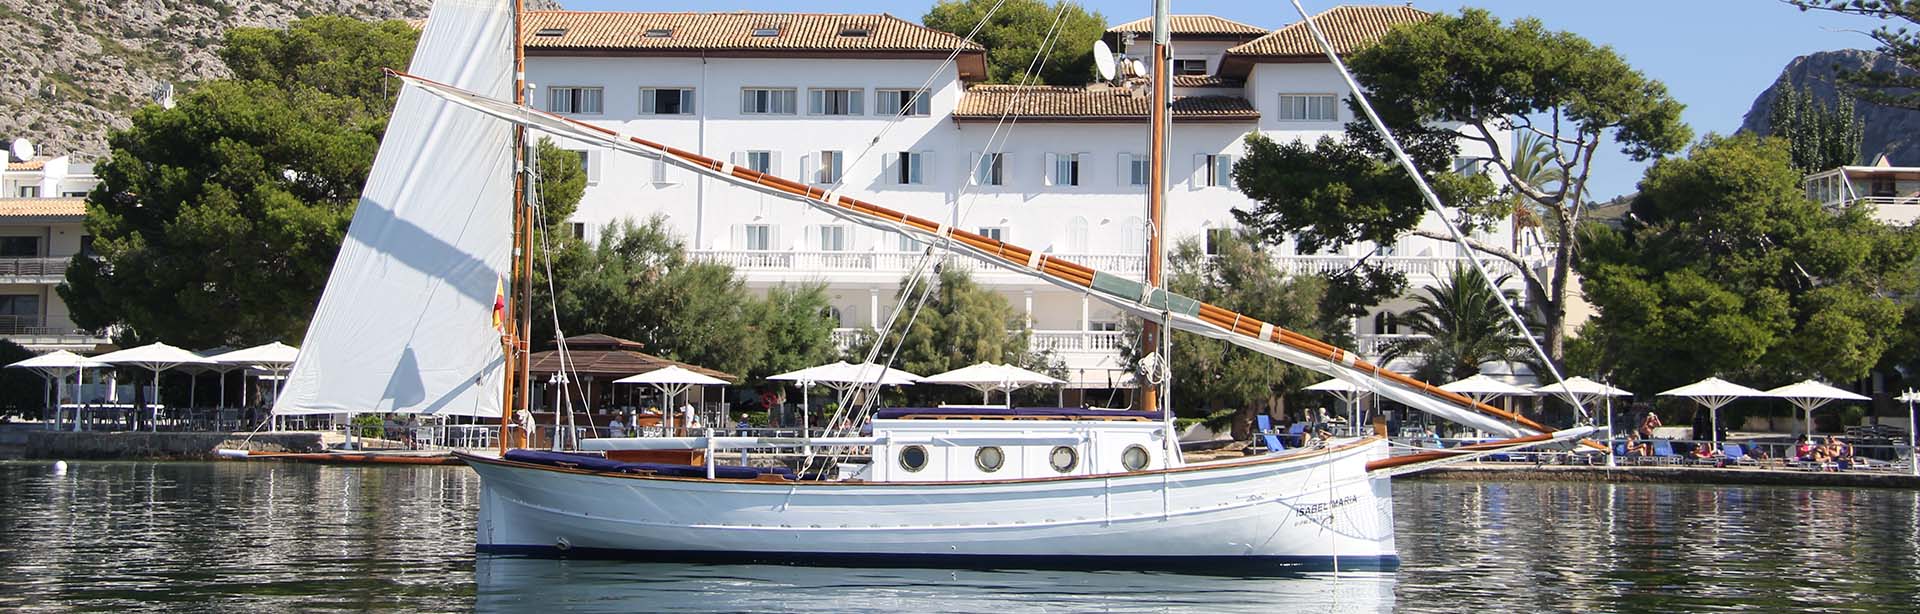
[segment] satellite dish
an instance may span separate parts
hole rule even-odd
[[[1144,76],[1147,75],[1146,65],[1140,60],[1135,59],[1130,61],[1130,65],[1134,75]]]
[[[1114,78],[1116,69],[1115,58],[1110,48],[1104,40],[1097,40],[1093,47],[1093,55],[1096,67],[1102,79],[1110,81]]]
[[[37,154],[33,144],[27,138],[17,138],[10,143],[10,152],[18,159],[22,161],[29,161]]]

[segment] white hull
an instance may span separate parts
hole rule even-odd
[[[1387,455],[1384,440],[1339,441],[1329,450],[1130,474],[1017,481],[945,483],[857,483],[765,482],[646,477],[594,473],[470,457],[483,482],[477,548],[487,552],[840,562],[875,561],[978,564],[1098,566],[1136,564],[1148,559],[1175,564],[1293,563],[1348,568],[1396,565],[1389,480],[1367,476],[1365,462]]]

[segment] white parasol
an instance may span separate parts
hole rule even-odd
[[[1710,415],[1711,426],[1710,439],[1718,446],[1719,436],[1717,414],[1718,409],[1738,398],[1747,397],[1770,397],[1768,393],[1722,380],[1716,377],[1709,377],[1698,382],[1659,393],[1658,396],[1669,396],[1686,397],[1708,408]]]

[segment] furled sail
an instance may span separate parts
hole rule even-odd
[[[1480,430],[1513,438],[1552,432],[1539,423],[1366,362],[1350,352],[1241,314],[1025,248],[810,186],[599,127],[413,75],[400,77],[438,96],[495,117],[564,138],[668,162],[751,189],[803,203],[850,222],[886,231],[908,234],[931,244],[944,244],[949,238],[955,251],[1067,288],[1144,317],[1159,318],[1163,310],[1171,313],[1174,328],[1223,340],[1299,366],[1342,379],[1413,408]]]
[[[344,242],[283,393],[274,405],[274,414],[377,412],[499,416],[502,404],[504,358],[494,312],[510,263],[513,154],[513,127],[466,110],[408,84],[402,89]],[[512,0],[437,0],[412,58],[411,71],[490,96],[511,99],[514,81]]]

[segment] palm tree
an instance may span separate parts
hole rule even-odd
[[[1560,155],[1547,138],[1531,133],[1521,133],[1515,145],[1512,171],[1520,180],[1544,190],[1551,191],[1554,185],[1565,181],[1566,171],[1554,163]],[[1539,227],[1552,234],[1556,226],[1546,223],[1541,217],[1552,213],[1550,209],[1542,207],[1517,190],[1508,198],[1514,213],[1516,229],[1515,237],[1517,242],[1520,228]]]
[[[1470,267],[1455,267],[1445,281],[1413,297],[1418,307],[1393,319],[1421,337],[1405,339],[1388,344],[1383,353],[1382,363],[1390,363],[1399,357],[1419,356],[1419,365],[1414,371],[1414,376],[1430,381],[1451,381],[1477,374],[1481,364],[1494,361],[1514,361],[1531,365],[1538,362],[1532,355],[1528,345],[1501,305],[1501,300],[1511,304],[1517,301],[1517,293],[1509,290],[1496,293]],[[1501,275],[1493,285],[1505,286],[1511,275]]]

